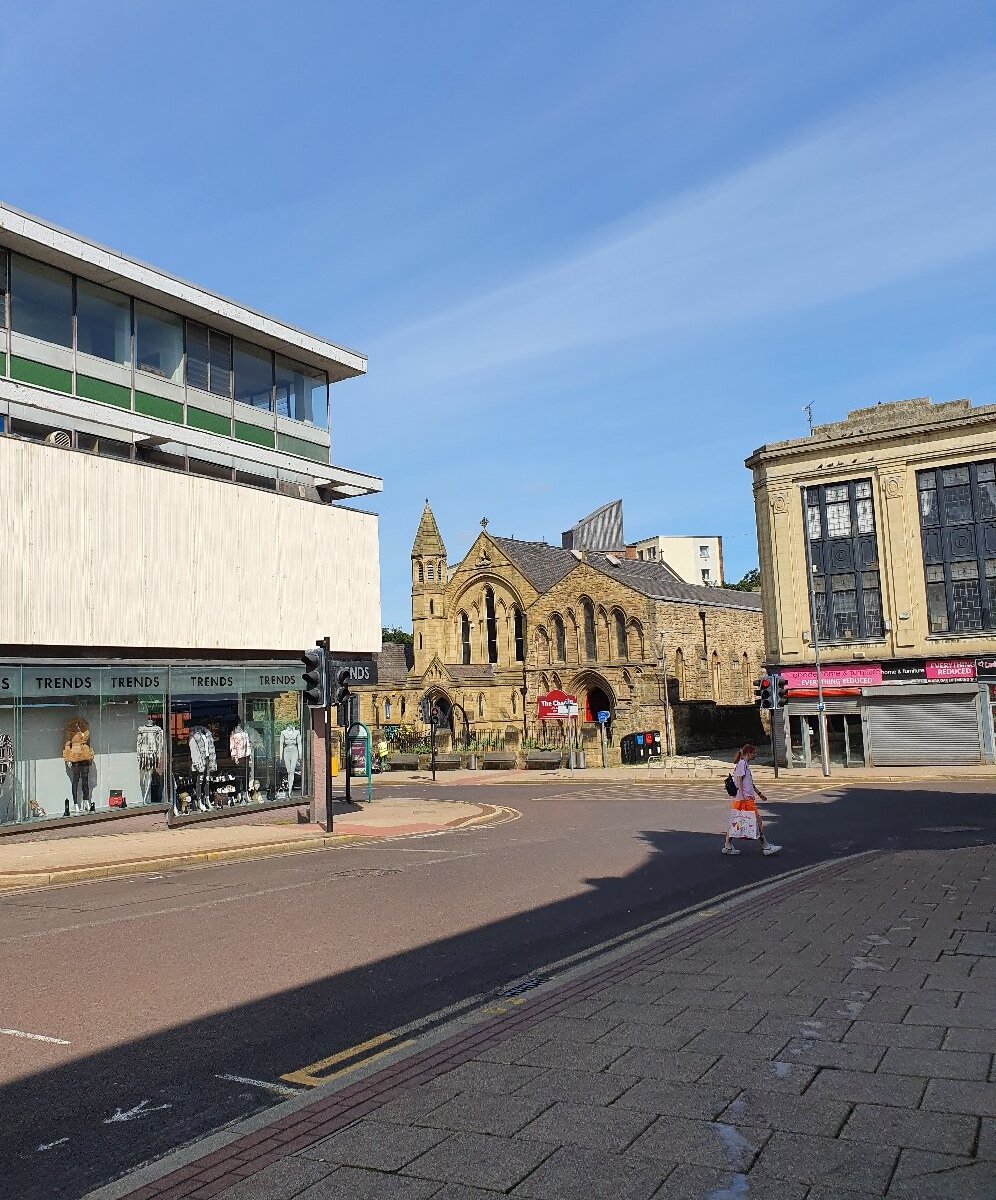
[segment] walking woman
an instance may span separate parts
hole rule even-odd
[[[742,852],[731,843],[732,838],[760,840],[763,854],[768,857],[778,854],[782,847],[771,843],[765,839],[762,819],[756,807],[756,798],[767,803],[767,798],[755,786],[750,769],[750,763],[756,755],[756,747],[748,742],[737,752],[732,773],[732,779],[736,789],[730,814],[728,828],[722,852],[728,855],[738,855]]]

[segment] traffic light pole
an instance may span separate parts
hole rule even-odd
[[[332,734],[333,722],[332,711],[333,691],[331,678],[330,647],[330,639],[327,635],[320,642],[325,654],[326,704],[324,712],[325,736],[325,792],[326,802],[325,829],[328,834],[333,832],[332,764]]]

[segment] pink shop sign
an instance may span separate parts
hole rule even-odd
[[[830,688],[875,686],[882,684],[882,668],[878,664],[863,666],[826,666],[821,670],[823,688]],[[805,690],[818,688],[816,668],[783,668],[780,673],[786,680],[790,689],[801,689]]]
[[[973,681],[976,677],[976,669],[974,661],[968,660],[943,660],[931,661],[927,660],[925,669],[926,679],[934,681]]]

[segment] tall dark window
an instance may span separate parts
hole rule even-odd
[[[11,327],[14,332],[67,348],[73,346],[73,296],[71,275],[14,254],[11,260]]]
[[[460,631],[461,661],[463,665],[469,665],[471,662],[471,642],[470,621],[468,616],[465,612],[461,612],[460,617]]]
[[[615,628],[616,650],[618,658],[625,659],[628,657],[628,652],[625,616],[620,610],[616,609],[613,613],[614,624]]]
[[[869,479],[809,487],[806,524],[811,547],[813,570],[811,583],[819,640],[826,643],[882,637],[884,631],[872,485]]]
[[[232,363],[233,355],[232,340],[229,335],[216,332],[194,321],[187,321],[186,329],[187,343],[187,382],[189,386],[221,396],[227,397],[232,395]]]
[[[487,650],[487,661],[493,664],[498,662],[498,648],[497,625],[494,594],[492,588],[486,588],[485,593],[485,607]]]
[[[963,633],[996,629],[996,461],[987,461],[918,472],[918,491],[927,599],[929,633]]]
[[[554,655],[555,661],[562,662],[566,661],[566,644],[565,625],[562,617],[558,614],[554,614],[552,618],[552,622],[554,633]]]
[[[522,612],[517,606],[513,611],[514,660],[517,662],[523,662],[525,658],[525,646],[524,617]]]
[[[594,610],[592,602],[584,598],[581,605],[583,621],[585,656],[588,661],[594,661],[597,657],[597,649]]]

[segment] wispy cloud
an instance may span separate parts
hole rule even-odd
[[[607,231],[569,256],[391,334],[370,346],[371,358],[385,374],[402,374],[412,385],[493,372],[560,353],[621,348],[638,338],[685,338],[716,326],[824,304],[916,277],[996,247],[996,156],[992,151],[996,110],[996,76],[988,64],[969,74],[963,67],[957,76],[937,76],[915,89],[849,111],[711,186],[674,198]]]

